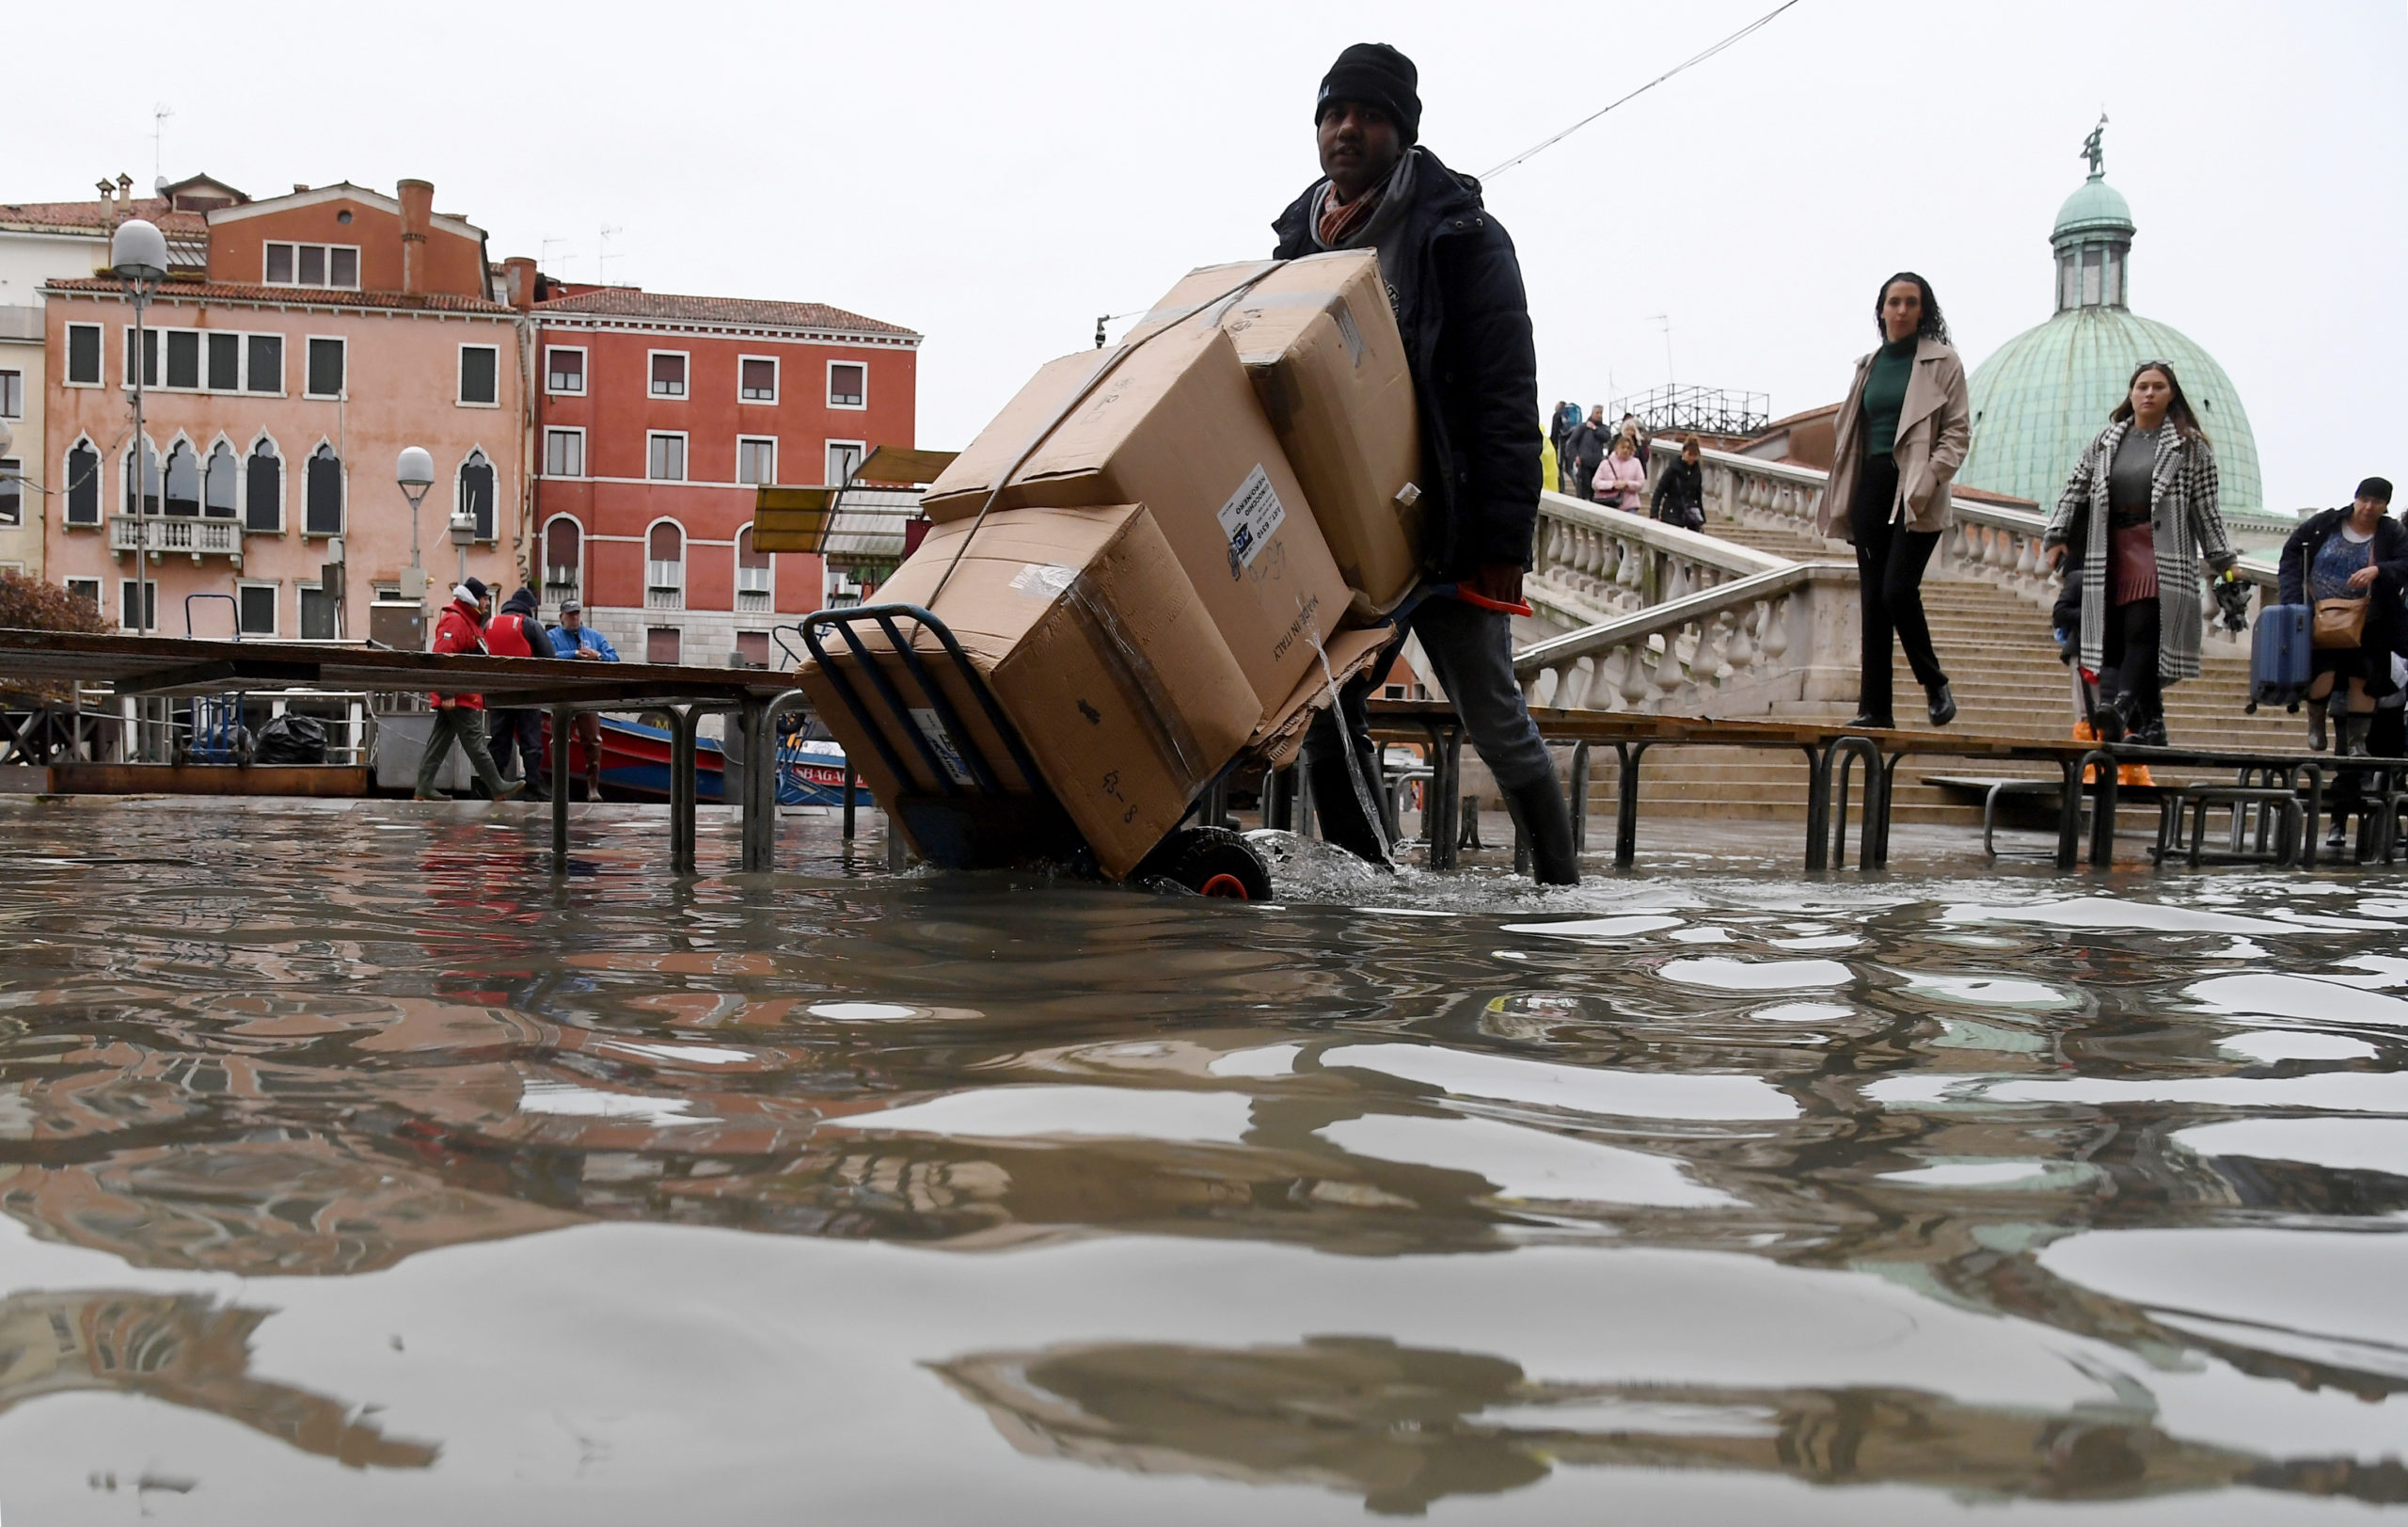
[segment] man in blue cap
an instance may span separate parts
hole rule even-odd
[[[1278,259],[1334,249],[1373,249],[1405,344],[1423,434],[1426,580],[1432,587],[1405,621],[1529,839],[1535,880],[1544,884],[1576,884],[1579,875],[1564,793],[1513,673],[1509,612],[1525,612],[1521,581],[1530,565],[1542,474],[1533,337],[1518,261],[1509,235],[1484,209],[1476,179],[1451,171],[1418,141],[1421,112],[1416,66],[1390,45],[1363,42],[1345,48],[1320,85],[1314,114],[1322,175],[1274,223]],[[1324,837],[1378,864],[1392,862],[1377,799],[1377,762],[1363,705],[1372,681],[1368,676],[1342,692],[1338,708],[1317,719],[1311,740],[1313,797]]]

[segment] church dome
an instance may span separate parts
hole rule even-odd
[[[2245,409],[2228,376],[2207,351],[2168,325],[2139,316],[2129,306],[2129,255],[2136,230],[2126,199],[2103,180],[2099,133],[2085,146],[2093,164],[2091,176],[2063,203],[2052,232],[2057,312],[2050,320],[2013,338],[1972,371],[1969,382],[1972,441],[1956,481],[2053,506],[2083,449],[2105,427],[2141,361],[2162,360],[2172,368],[2213,448],[2220,473],[2220,509],[2226,512],[2260,509],[2262,494],[2258,454]]]
[[[2129,237],[2135,228],[2126,199],[2104,182],[2103,177],[2093,177],[2067,198],[2060,209],[2052,235],[2052,242],[2072,234],[2098,231],[2119,230]]]

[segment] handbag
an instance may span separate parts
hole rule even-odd
[[[2318,649],[2355,648],[2362,644],[2366,621],[2370,602],[2368,597],[2329,598],[2317,601],[2314,606],[2312,645]]]

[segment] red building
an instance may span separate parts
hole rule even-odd
[[[572,595],[626,658],[720,664],[732,653],[776,666],[768,629],[828,603],[825,567],[818,557],[753,553],[749,538],[756,485],[838,483],[871,447],[914,445],[918,333],[820,304],[653,294],[633,288],[579,286],[545,281],[537,287],[535,550],[547,618]]]

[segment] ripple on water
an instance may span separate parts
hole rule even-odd
[[[550,881],[539,812],[162,804],[0,808],[14,856],[0,887],[0,1404],[10,1521],[88,1519],[110,1469],[198,1481],[190,1498],[229,1519],[404,1519],[438,1494],[478,1519],[548,1519],[603,1487],[630,1513],[767,1519],[800,1500],[874,1500],[896,1521],[988,1514],[1059,1522],[1361,1517],[1925,1521],[2110,1511],[2118,1521],[2277,1520],[2400,1502],[2398,1413],[2408,1398],[2408,964],[2386,875],[2168,870],[2073,883],[2044,872],[1802,880],[1689,851],[1653,869],[1542,893],[1502,872],[1384,875],[1277,834],[1279,905],[1227,908],[1032,875],[885,875],[875,817],[851,851],[827,818],[784,820],[776,876],[708,873],[735,849],[706,816],[701,877],[668,877],[661,814],[597,807],[578,818],[579,875]]]

